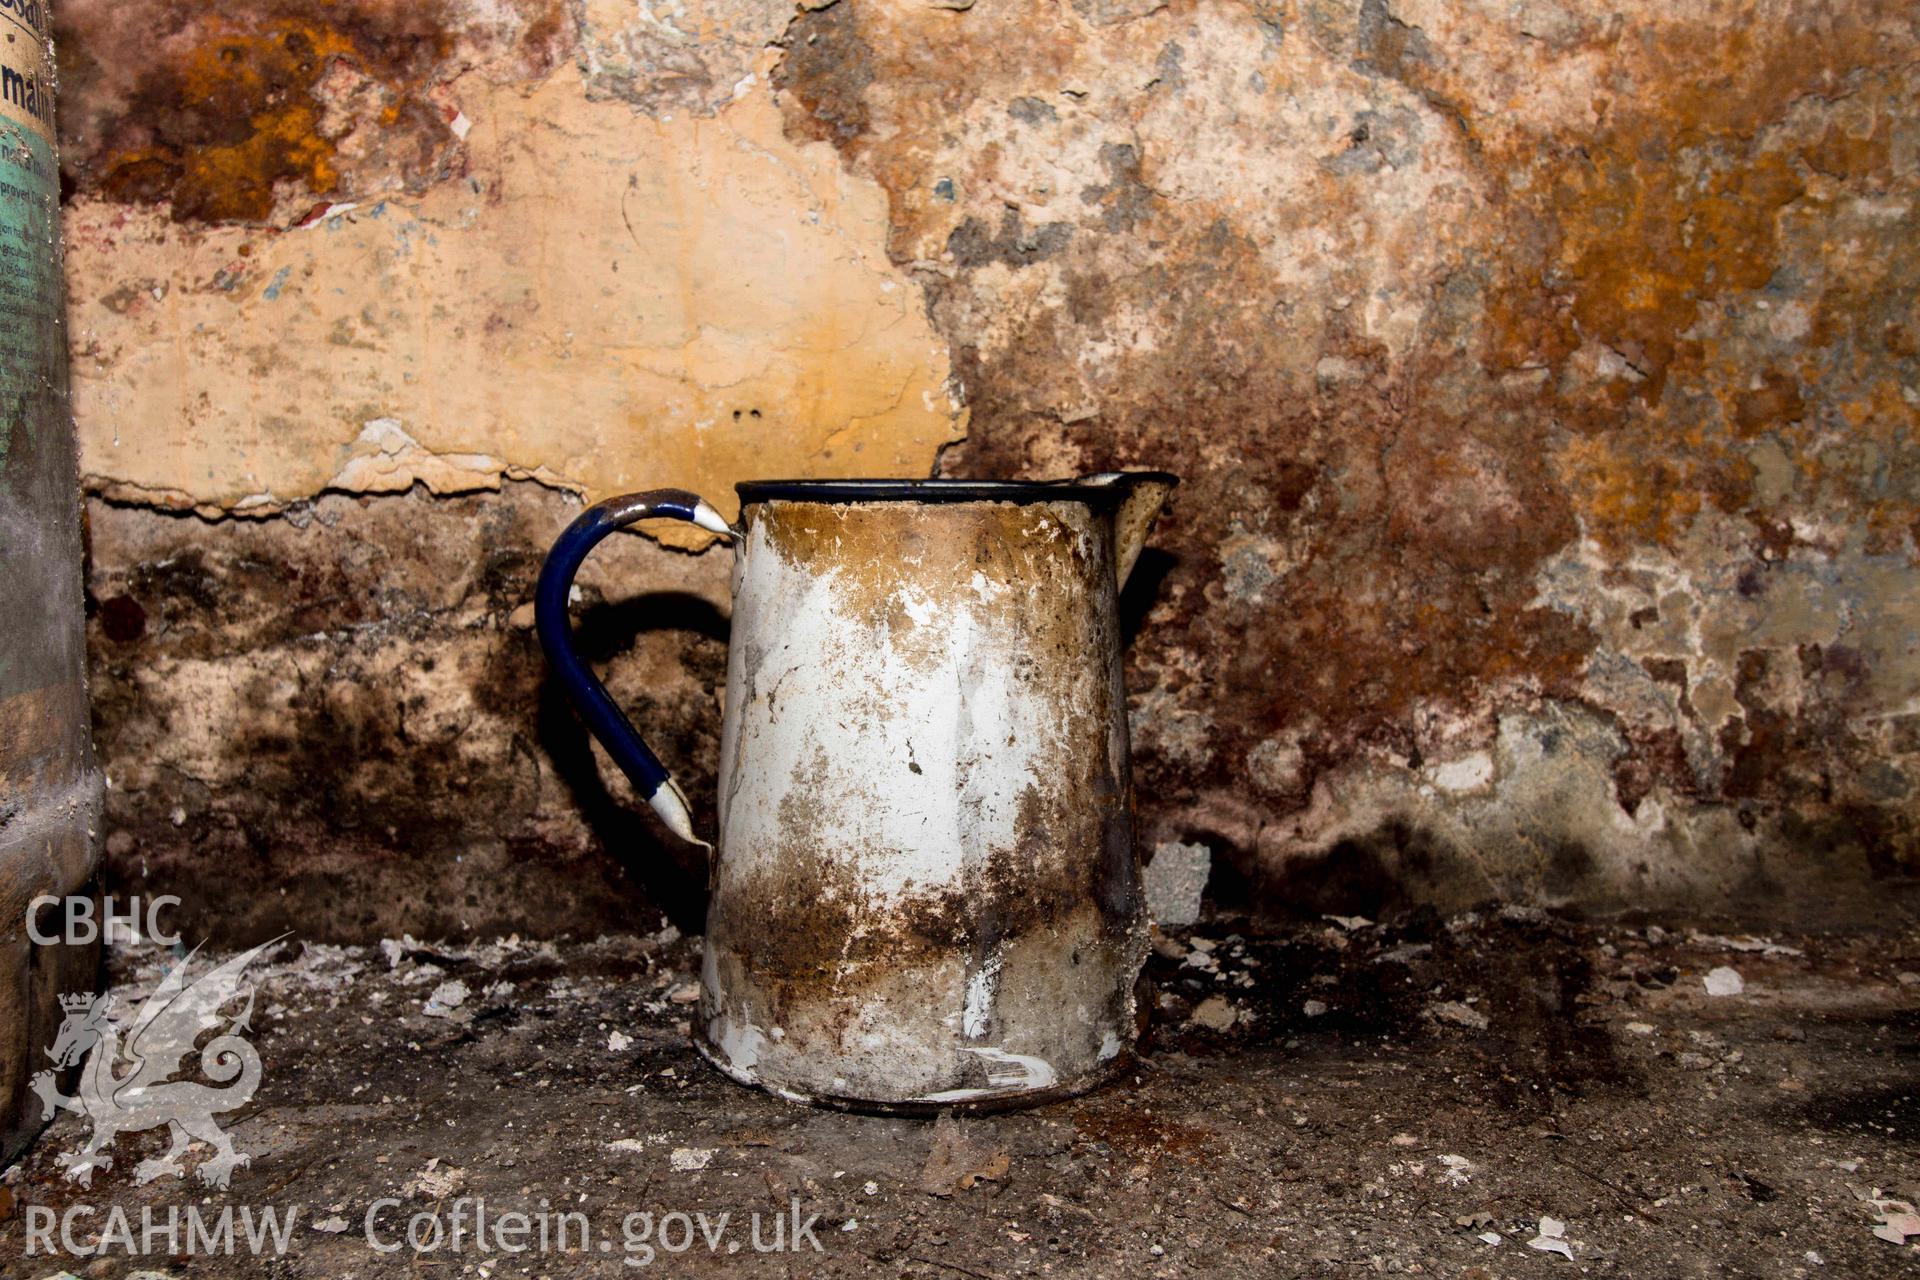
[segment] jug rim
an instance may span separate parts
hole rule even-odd
[[[1097,476],[1050,481],[986,480],[951,478],[845,478],[752,480],[734,485],[742,506],[771,501],[792,501],[830,503],[897,502],[939,503],[993,501],[1026,504],[1057,501],[1077,501],[1093,506],[1119,505],[1130,494],[1136,484],[1152,482],[1176,486],[1179,477],[1165,471],[1143,470],[1107,473]]]

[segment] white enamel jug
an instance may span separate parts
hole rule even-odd
[[[733,609],[719,777],[719,810],[696,1040],[725,1074],[796,1100],[901,1111],[1002,1106],[1069,1094],[1092,1086],[1128,1062],[1141,1017],[1135,985],[1149,945],[1133,834],[1118,595],[1174,476],[1140,471],[1056,483],[864,480],[741,483],[741,522],[732,527],[695,494],[670,489],[612,499],[585,512],[557,541],[541,575],[536,602],[541,643],[586,722],[676,835],[698,841],[684,796],[572,649],[565,601],[586,552],[618,526],[668,515],[733,540]]]

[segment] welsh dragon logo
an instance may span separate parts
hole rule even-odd
[[[241,997],[243,970],[278,938],[231,959],[189,983],[187,973],[198,947],[172,968],[123,1033],[108,995],[61,996],[66,1016],[48,1054],[56,1067],[36,1073],[30,1084],[46,1106],[45,1120],[66,1108],[92,1120],[92,1135],[82,1151],[59,1156],[67,1178],[87,1187],[95,1169],[111,1168],[109,1148],[119,1134],[169,1126],[172,1142],[166,1154],[139,1162],[134,1180],[142,1185],[164,1175],[185,1176],[181,1159],[193,1139],[211,1144],[216,1155],[198,1168],[198,1177],[209,1186],[227,1188],[233,1169],[250,1162],[212,1117],[238,1109],[252,1098],[262,1078],[259,1054],[241,1034],[250,1030],[254,988],[245,986],[246,1007],[198,1051],[200,1072],[225,1088],[169,1078],[182,1069],[203,1032],[220,1026],[223,1008]],[[71,1097],[58,1092],[55,1071],[83,1061],[78,1092]]]

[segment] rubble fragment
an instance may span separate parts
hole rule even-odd
[[[1869,1200],[1875,1214],[1876,1224],[1871,1231],[1875,1237],[1898,1245],[1904,1245],[1909,1238],[1920,1237],[1920,1214],[1909,1201],[1876,1197]]]
[[[1010,1156],[1004,1149],[987,1139],[976,1139],[965,1124],[949,1114],[943,1114],[934,1124],[932,1146],[922,1168],[918,1184],[920,1190],[929,1195],[944,1198],[963,1190],[969,1190],[982,1181],[995,1181],[1005,1176],[1010,1167]]]
[[[1211,871],[1211,851],[1207,845],[1195,843],[1166,842],[1155,846],[1154,855],[1143,871],[1143,887],[1150,919],[1161,925],[1172,926],[1191,925],[1199,919],[1205,888]]]
[[[1542,1216],[1538,1222],[1538,1234],[1528,1241],[1529,1247],[1542,1252],[1557,1253],[1571,1260],[1575,1257],[1570,1245],[1564,1237],[1565,1223],[1552,1217]]]
[[[1716,947],[1720,949],[1771,956],[1801,957],[1805,954],[1802,950],[1774,942],[1770,939],[1746,935],[1735,937],[1720,935],[1707,935],[1692,931],[1688,936],[1688,940],[1692,945]]]
[[[1487,1015],[1465,1003],[1457,1001],[1444,1001],[1429,1005],[1424,1012],[1429,1019],[1458,1026],[1475,1031],[1486,1031],[1491,1024]]]
[[[409,1197],[427,1200],[443,1200],[458,1193],[465,1186],[466,1174],[464,1169],[443,1163],[439,1157],[429,1159],[424,1168],[404,1184],[403,1193]]]
[[[1232,1028],[1239,1017],[1237,1011],[1229,1001],[1219,996],[1210,996],[1195,1007],[1190,1019],[1194,1024],[1211,1030],[1224,1032]]]
[[[1741,975],[1731,967],[1719,966],[1710,971],[1703,980],[1707,995],[1717,997],[1739,996],[1745,991],[1744,981]]]
[[[463,980],[451,979],[436,986],[421,1011],[428,1017],[445,1018],[450,1017],[467,1001],[471,991]]]

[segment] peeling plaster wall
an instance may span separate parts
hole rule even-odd
[[[678,4],[253,0],[224,8],[66,0],[63,92],[77,409],[94,513],[94,652],[119,873],[191,888],[241,848],[258,885],[327,902],[321,929],[583,927],[643,908],[624,867],[653,856],[652,830],[614,805],[572,724],[552,706],[523,626],[532,569],[577,496],[673,482],[730,505],[732,480],[775,473],[1053,476],[1134,464],[1178,470],[1187,481],[1129,596],[1134,736],[1145,833],[1214,849],[1217,897],[1280,911],[1492,898],[1853,919],[1913,902],[1920,875],[1920,313],[1920,24],[1906,4],[1627,4],[1129,0]],[[720,559],[634,545],[603,570],[611,676],[698,791],[709,786],[725,587]],[[624,650],[650,609],[622,594],[647,583],[677,591],[666,629]],[[216,906],[264,929],[271,909]]]
[[[662,914],[696,931],[705,872],[648,820],[619,773],[587,740],[544,670],[528,602],[546,542],[578,509],[562,493],[510,480],[499,495],[435,498],[423,489],[388,497],[325,496],[278,519],[219,523],[96,502],[93,511],[93,684],[98,743],[110,780],[106,859],[127,883],[180,893],[188,935],[382,937],[576,933],[657,925]],[[610,669],[606,683],[680,771],[696,809],[711,813],[725,663],[726,562],[623,537],[587,563],[578,582],[577,630],[583,654]]]
[[[419,482],[439,494],[498,487],[502,477],[532,478],[596,498],[672,479],[717,494],[747,473],[923,473],[963,420],[946,390],[947,361],[910,283],[884,257],[884,197],[840,168],[830,148],[789,145],[758,75],[748,70],[734,88],[740,98],[713,116],[645,117],[623,101],[593,101],[570,63],[533,86],[498,86],[479,78],[460,93],[461,170],[416,196],[379,189],[319,206],[289,228],[182,225],[173,210],[87,200],[72,209],[76,405],[90,481],[104,496],[217,514],[265,514],[326,491],[400,492]]]

